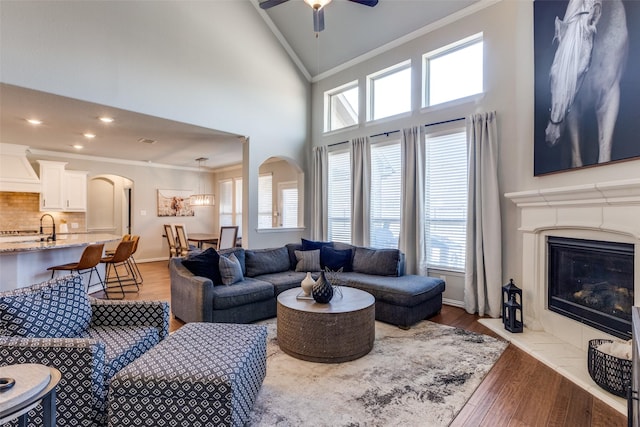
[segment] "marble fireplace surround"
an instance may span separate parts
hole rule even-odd
[[[640,179],[632,179],[510,193],[504,195],[519,207],[522,241],[522,277],[514,281],[523,289],[523,310],[525,329],[524,334],[511,334],[505,331],[499,319],[486,319],[480,321],[516,345],[622,412],[626,414],[626,401],[599,388],[589,377],[586,365],[588,342],[592,339],[599,338],[618,339],[603,332],[561,315],[548,310],[546,285],[547,275],[547,236],[554,236],[628,243],[635,244],[635,254],[640,254]],[[634,259],[634,305],[640,305],[640,256],[636,255]]]

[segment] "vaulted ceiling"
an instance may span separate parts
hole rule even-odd
[[[187,167],[196,165],[195,159],[202,156],[214,159],[206,165],[211,168],[242,162],[242,148],[237,135],[175,122],[18,87],[2,84],[0,88],[0,126],[2,130],[2,142],[12,142],[30,146],[36,149],[78,154],[78,150],[71,146],[75,141],[88,147],[81,152],[86,155],[145,161]],[[380,0],[375,7],[368,7],[345,0],[334,0],[325,7],[325,29],[316,36],[313,30],[312,8],[302,0],[289,0],[265,11],[259,7],[260,0],[249,0],[310,82],[343,66],[351,64],[424,31],[429,25],[458,12],[481,0]],[[25,125],[24,118],[32,113],[34,104],[38,106],[40,115],[50,124],[36,128]],[[98,122],[97,117],[104,114],[117,116],[117,126],[110,127]],[[99,134],[94,141],[88,141],[77,130],[94,131]],[[152,145],[149,140],[159,141]]]

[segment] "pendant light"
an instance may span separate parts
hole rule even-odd
[[[191,195],[189,201],[191,206],[215,206],[215,198],[214,194],[209,194],[205,192],[201,192],[201,173],[202,163],[207,161],[209,159],[204,157],[199,158],[195,159],[198,163],[199,177],[198,194]],[[206,191],[206,185],[205,188]]]

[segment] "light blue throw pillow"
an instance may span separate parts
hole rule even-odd
[[[241,281],[244,279],[240,262],[232,252],[228,257],[224,256],[220,256],[219,263],[219,268],[222,281],[223,285],[230,285]]]

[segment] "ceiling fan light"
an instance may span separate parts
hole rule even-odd
[[[308,4],[310,6],[315,9],[320,9],[328,4],[333,0],[304,0],[304,2]]]

